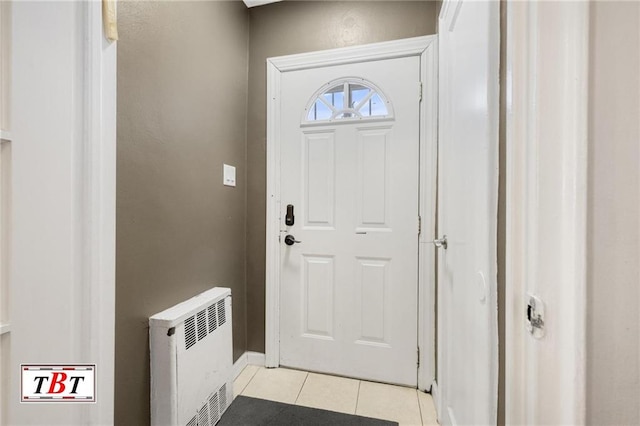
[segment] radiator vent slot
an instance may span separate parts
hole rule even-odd
[[[195,415],[187,424],[187,426],[197,426],[197,419]]]
[[[213,426],[221,419],[221,413],[224,413],[227,407],[226,383],[216,392],[212,393],[207,402],[202,406],[198,412],[198,419],[197,426]]]
[[[218,328],[226,323],[226,308],[224,299],[219,301],[200,311],[194,316],[190,317],[185,320],[185,347],[187,350]]]
[[[211,424],[209,421],[209,414],[207,404],[205,404],[201,409],[198,414],[198,425],[203,425],[210,426]]]
[[[218,307],[218,322],[221,327],[226,321],[226,317],[225,304],[223,300],[222,300],[217,303]]]
[[[207,309],[208,313],[208,317],[209,333],[213,332],[217,327],[216,310],[216,304],[211,304]]]
[[[185,348],[188,349],[193,346],[196,342],[196,332],[195,319],[193,316],[185,319]]]
[[[197,328],[198,340],[202,340],[207,334],[206,313],[204,309],[197,313]]]
[[[213,393],[209,400],[209,405],[211,417],[211,418],[215,423],[220,418],[220,414],[219,403],[218,393]]]
[[[226,385],[227,384],[223,385],[219,391],[220,399],[220,412],[224,412],[227,407],[226,389]]]

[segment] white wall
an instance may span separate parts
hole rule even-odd
[[[590,43],[590,136],[588,229],[587,392],[587,418],[589,423],[597,425],[614,424],[640,424],[640,161],[640,5],[636,2],[600,2],[591,2]]]
[[[8,424],[110,424],[113,418],[113,266],[115,163],[115,48],[101,38],[100,2],[16,2],[13,6],[12,159],[12,227],[10,298],[11,343],[10,366],[11,382],[7,408]],[[90,362],[98,364],[98,405],[19,404],[19,363],[63,363]]]

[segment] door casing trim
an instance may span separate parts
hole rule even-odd
[[[589,92],[590,4],[586,2],[548,4],[511,2],[506,5],[506,91],[506,164],[505,367],[505,416],[507,424],[583,424],[587,422],[586,400],[587,378],[587,260],[588,210]],[[547,306],[547,332],[540,340],[527,333],[523,323],[529,294],[539,296]],[[564,40],[560,48],[555,40]]]
[[[415,56],[420,57],[420,77],[422,85],[416,88],[416,96],[422,96],[420,112],[420,141],[419,214],[422,219],[421,233],[419,239],[418,314],[418,345],[419,349],[418,389],[430,391],[435,377],[435,249],[430,242],[435,238],[437,155],[437,35],[431,35],[386,42],[271,58],[267,58],[267,191],[265,333],[265,366],[270,368],[279,367],[280,351],[279,321],[280,303],[280,141],[281,131],[279,118],[281,113],[280,96],[282,73],[320,67]]]

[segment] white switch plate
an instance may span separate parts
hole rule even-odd
[[[234,166],[226,165],[228,164],[223,164],[223,184],[226,186],[236,187],[236,169]]]

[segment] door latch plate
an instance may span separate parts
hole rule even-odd
[[[526,314],[526,328],[533,337],[538,339],[543,337],[545,333],[545,329],[544,302],[539,298],[532,295],[527,295]]]

